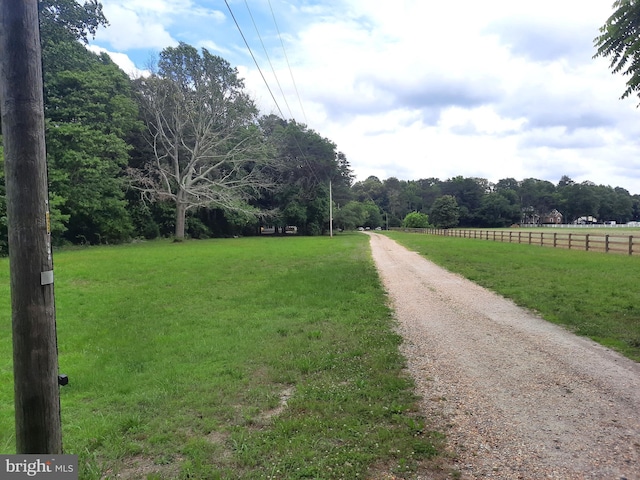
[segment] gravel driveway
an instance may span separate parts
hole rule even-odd
[[[382,235],[370,233],[372,253],[397,318],[399,332],[405,339],[402,348],[423,403],[424,412],[447,437],[454,464],[463,479],[486,478],[513,479],[640,479],[640,365],[587,339],[573,335],[503,298],[459,276],[448,272]]]

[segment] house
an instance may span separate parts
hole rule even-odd
[[[527,207],[522,210],[522,219],[521,224],[526,225],[560,224],[564,223],[563,222],[563,215],[557,209],[553,209],[551,212],[544,214],[540,215],[535,211],[534,207]]]
[[[541,216],[540,223],[545,224],[562,224],[563,220],[563,215],[557,209],[553,209],[553,210],[545,215]]]
[[[590,215],[588,216],[583,216],[578,218],[574,223],[580,225],[595,224],[598,222],[596,217]]]

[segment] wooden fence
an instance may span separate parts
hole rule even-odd
[[[436,235],[486,240],[561,248],[608,253],[617,253],[631,255],[640,253],[640,237],[636,238],[632,235],[612,235],[601,233],[554,232],[544,231],[538,232],[513,230],[437,229],[417,229],[395,228],[392,230]]]

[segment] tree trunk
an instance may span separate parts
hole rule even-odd
[[[5,173],[10,263],[16,432],[16,452],[23,454],[62,454],[62,443],[53,280],[53,263],[50,238],[44,130],[43,88],[37,0],[0,1],[0,106],[4,139]]]
[[[186,212],[187,208],[187,204],[183,202],[178,198],[176,205],[175,237],[174,235],[175,241],[183,241],[185,236]]]

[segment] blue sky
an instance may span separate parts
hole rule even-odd
[[[330,0],[326,1],[264,0],[227,0],[286,118],[293,117],[333,141],[346,155],[359,181],[373,175],[383,179],[393,176],[405,180],[434,177],[444,180],[457,175],[486,178],[494,182],[511,176],[519,180],[531,177],[556,182],[565,174],[576,181],[623,187],[633,194],[640,194],[640,98],[621,100],[625,79],[609,72],[607,59],[594,59],[593,37],[612,12],[610,0],[538,0],[534,3],[509,0],[459,0],[451,3],[438,0]],[[154,54],[181,41],[222,56],[238,69],[263,113],[279,113],[223,0],[101,0],[110,26],[99,31],[90,48],[105,51],[130,75],[145,69]],[[276,73],[275,78],[252,21],[252,14]],[[287,64],[291,66],[300,101]]]

